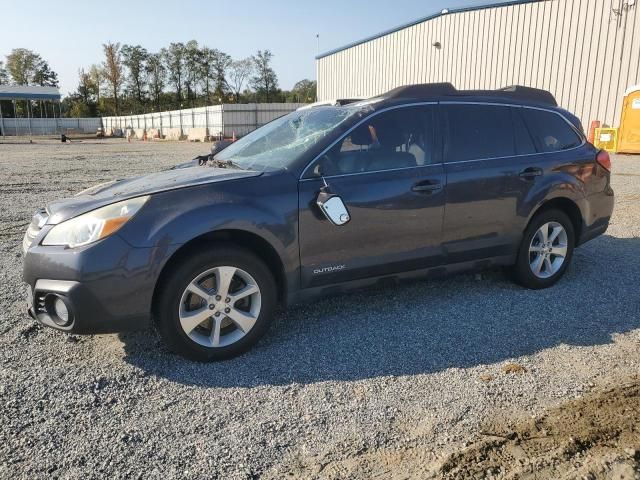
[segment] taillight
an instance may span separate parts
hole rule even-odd
[[[611,161],[610,156],[608,152],[604,150],[602,150],[597,154],[596,159],[597,163],[602,166],[602,167],[608,171],[611,171]]]

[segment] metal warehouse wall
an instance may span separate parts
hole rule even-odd
[[[637,4],[629,7],[626,0],[544,0],[444,14],[320,57],[317,61],[319,100],[373,96],[405,84],[450,81],[459,89],[492,89],[515,84],[527,85],[551,90],[560,105],[579,115],[587,129],[591,120],[597,119],[610,125],[618,126],[623,95],[627,87],[640,83],[640,22]],[[441,49],[432,46],[436,41],[441,43]]]
[[[0,132],[6,136],[13,136],[17,135],[22,136],[31,135],[54,135],[71,130],[84,133],[90,133],[95,134],[98,128],[102,128],[102,122],[100,118],[2,118],[0,121]]]

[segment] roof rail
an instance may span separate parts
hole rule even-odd
[[[387,92],[384,96],[386,98],[418,98],[431,96],[452,95],[459,91],[450,83],[430,83],[428,84],[417,84],[398,87]]]
[[[434,83],[430,84],[417,84],[398,87],[390,91],[383,95],[387,99],[398,98],[415,98],[415,99],[439,96],[484,96],[509,99],[526,100],[542,104],[554,106],[558,106],[557,101],[551,93],[545,90],[518,85],[509,86],[496,90],[458,90],[450,83]]]
[[[525,99],[555,106],[558,106],[556,99],[550,91],[519,85],[512,85],[496,90],[499,92],[504,92],[512,95],[517,98]]]

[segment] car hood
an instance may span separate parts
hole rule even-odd
[[[57,224],[68,219],[106,205],[131,198],[172,190],[191,187],[200,185],[260,176],[263,172],[241,170],[229,168],[194,167],[164,171],[126,179],[117,180],[95,186],[81,192],[74,197],[50,203],[47,207],[49,214],[48,224]]]

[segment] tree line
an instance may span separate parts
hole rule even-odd
[[[139,45],[132,45],[109,42],[103,45],[104,61],[79,71],[79,84],[77,90],[66,99],[71,116],[135,114],[224,103],[275,102],[305,102],[316,101],[316,82],[306,79],[297,83],[291,91],[284,91],[279,88],[277,76],[272,66],[273,54],[268,50],[260,50],[253,56],[235,60],[229,55],[217,49],[199,45],[197,41],[193,40],[185,43],[176,42],[154,53]]]
[[[157,52],[150,52],[142,46],[110,42],[103,44],[103,60],[86,68],[81,68],[78,73],[78,85],[75,91],[64,98],[62,108],[65,116],[82,117],[136,114],[225,103],[311,102],[316,100],[316,82],[306,79],[300,81],[289,91],[280,89],[277,75],[272,66],[273,54],[268,50],[260,50],[250,57],[237,59],[217,49],[198,44],[194,39],[185,43],[179,42],[173,43]],[[14,49],[6,58],[6,65],[0,61],[0,84],[58,86],[57,75],[38,54],[26,49]],[[33,114],[38,117],[38,111],[34,109]]]

